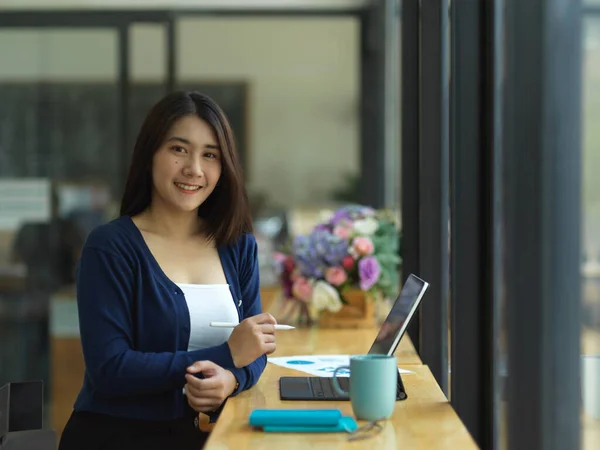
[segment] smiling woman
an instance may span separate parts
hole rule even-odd
[[[60,450],[87,448],[104,449],[200,449],[207,435],[195,426],[198,412],[208,413],[214,420],[227,398],[255,385],[264,370],[267,355],[275,351],[274,317],[262,313],[256,239],[251,235],[252,225],[245,187],[230,125],[222,110],[207,96],[193,92],[176,92],[167,96],[152,108],[141,128],[133,153],[119,218],[97,228],[89,236],[82,252],[77,279],[77,298],[80,334],[86,367],[83,385],[61,438]],[[233,330],[210,327],[212,321],[238,324]]]
[[[166,97],[153,108],[142,126],[133,154],[121,207],[121,215],[135,216],[147,208],[157,193],[152,184],[157,175],[171,176],[169,184],[177,182],[200,186],[199,180],[205,175],[216,179],[212,185],[208,184],[203,196],[189,201],[197,203],[198,213],[206,222],[210,236],[220,243],[229,243],[241,233],[252,230],[247,196],[240,164],[231,127],[221,108],[208,97],[197,93],[177,92]],[[152,164],[156,161],[168,163],[168,155],[182,155],[171,160],[173,164],[170,168]],[[211,182],[208,178],[201,182]],[[201,173],[206,168],[207,174]]]

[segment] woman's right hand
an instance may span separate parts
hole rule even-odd
[[[275,339],[275,332],[274,325],[277,323],[274,317],[268,313],[263,313],[258,315],[247,318],[234,328],[229,340],[227,341],[230,349],[235,367],[240,368],[246,366],[264,354],[270,354],[274,352],[276,348]]]

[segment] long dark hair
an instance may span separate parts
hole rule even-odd
[[[235,145],[233,133],[228,120],[221,108],[208,96],[195,92],[176,91],[166,96],[151,109],[141,128],[135,144],[121,205],[120,215],[134,216],[142,212],[150,205],[152,198],[152,171],[153,157],[166,138],[167,134],[175,122],[183,117],[192,115],[200,118],[212,126],[220,145],[222,156],[222,171],[218,184],[210,195],[199,208],[198,215],[204,219],[208,227],[207,234],[219,245],[233,244],[243,233],[252,231],[252,220],[241,167]]]

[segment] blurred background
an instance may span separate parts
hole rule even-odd
[[[324,211],[352,202],[401,211],[400,66],[400,22],[396,2],[359,0],[254,1],[52,0],[0,0],[0,385],[13,380],[44,379],[47,422],[61,432],[80,386],[83,364],[78,336],[74,273],[80,250],[91,229],[116,217],[129,158],[141,121],[154,103],[172,89],[196,90],[212,96],[224,109],[233,126],[246,176],[259,245],[264,299],[277,296],[278,282],[272,268],[272,252],[290,237],[308,231]],[[582,353],[600,353],[600,176],[600,130],[595,121],[600,118],[600,10],[582,12],[583,151],[581,280],[582,328]],[[386,33],[376,32],[384,22]]]
[[[104,2],[84,1],[0,1],[0,266],[0,386],[11,380],[44,379],[48,421],[61,431],[81,383],[83,365],[79,343],[74,278],[79,252],[90,230],[116,217],[130,156],[142,120],[155,102],[172,89],[196,90],[211,95],[224,110],[232,123],[245,172],[260,251],[261,274],[265,295],[276,292],[277,281],[272,269],[272,251],[291,235],[310,229],[323,209],[359,200],[361,119],[360,106],[360,41],[358,12],[366,2],[302,2],[278,8],[280,2],[167,2],[174,9],[158,9],[154,1]]]

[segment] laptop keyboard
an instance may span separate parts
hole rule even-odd
[[[347,395],[341,395],[334,389],[333,382],[333,378],[310,377],[309,380],[312,390],[314,397],[319,398],[347,398]],[[349,377],[339,377],[338,380],[340,386],[342,390],[349,391]]]
[[[313,398],[317,399],[321,398],[325,400],[328,399],[348,399],[348,395],[340,395],[335,389],[333,385],[333,378],[325,377],[307,377],[312,391]],[[337,379],[342,390],[349,391],[350,388],[349,383],[349,377],[340,377]],[[397,386],[397,399],[403,399],[407,397],[404,395],[400,396],[401,392],[400,383]]]

